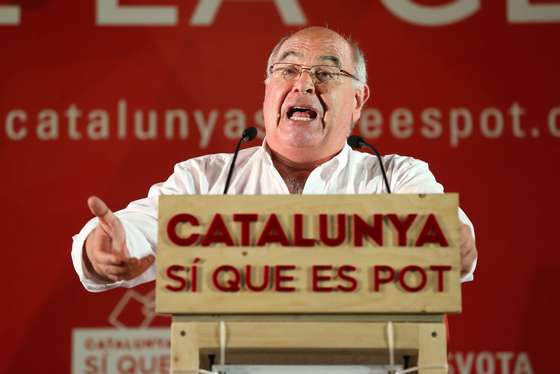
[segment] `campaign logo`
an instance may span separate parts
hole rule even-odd
[[[170,329],[163,327],[150,327],[157,316],[155,309],[154,290],[144,294],[135,290],[127,290],[108,316],[108,322],[113,327],[101,328],[79,328],[73,329],[72,342],[72,373],[77,374],[149,373],[154,374],[168,374],[170,369]]]

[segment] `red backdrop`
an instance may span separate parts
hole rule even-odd
[[[167,178],[175,162],[206,153],[230,151],[242,126],[263,123],[260,117],[265,63],[270,50],[280,37],[305,25],[326,25],[357,40],[366,53],[373,96],[356,131],[375,143],[383,153],[400,153],[426,160],[447,191],[461,192],[461,204],[475,224],[480,258],[474,282],[464,285],[464,314],[451,317],[450,363],[456,373],[506,373],[545,372],[557,362],[553,340],[559,332],[556,282],[560,261],[556,243],[560,148],[560,1],[493,1],[359,0],[222,1],[213,9],[210,1],[86,1],[38,0],[30,1],[0,1],[0,160],[3,177],[0,192],[2,207],[4,301],[1,308],[3,347],[0,354],[0,372],[71,372],[73,328],[114,327],[111,316],[126,290],[95,294],[85,292],[70,265],[71,238],[90,216],[85,201],[90,194],[100,195],[115,210],[146,194],[149,185]],[[119,317],[127,326],[138,326],[147,313],[144,307],[126,306]],[[184,119],[182,126],[165,124],[172,112]],[[158,316],[150,326],[167,326],[169,320]],[[147,16],[135,13],[140,5],[153,7]],[[137,293],[147,295],[153,286],[142,286]]]

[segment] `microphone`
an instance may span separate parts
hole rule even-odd
[[[257,129],[254,127],[249,127],[244,130],[240,139],[237,144],[235,151],[233,155],[232,163],[230,165],[228,174],[223,194],[227,194],[229,187],[234,168],[237,157],[240,150],[241,144],[252,140],[257,136]]]
[[[347,143],[351,148],[356,149],[360,148],[365,146],[371,150],[377,157],[380,164],[381,169],[386,189],[390,195],[391,192],[384,165],[383,164],[382,158],[380,154],[374,146],[366,142],[362,137],[356,135],[352,135],[347,138]]]

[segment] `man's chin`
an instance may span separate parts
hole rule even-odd
[[[309,121],[308,123],[300,123],[303,121],[291,121],[287,119],[279,121],[278,126],[272,131],[267,132],[267,143],[274,149],[279,151],[283,149],[286,150],[291,149],[295,150],[300,149],[308,149],[315,147],[320,147],[324,139],[324,133],[322,125],[322,121],[318,120]]]
[[[310,134],[288,134],[277,139],[277,144],[279,149],[284,149],[303,150],[311,150],[321,146],[322,137],[318,136],[313,136]]]

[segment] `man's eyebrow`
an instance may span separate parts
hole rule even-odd
[[[341,63],[339,58],[335,56],[322,56],[321,55],[320,60],[324,61],[328,61],[334,63],[334,65],[340,68],[341,67]]]
[[[299,57],[299,58],[303,57],[303,54],[299,52],[293,51],[285,51],[280,57],[279,61],[282,61],[291,56]]]
[[[336,67],[341,67],[341,63],[339,58],[336,56],[328,55],[326,55],[319,58],[322,61],[329,62],[333,63]],[[295,51],[286,51],[281,55],[279,60],[277,61],[282,61],[292,56],[300,58],[304,57],[303,53]]]

